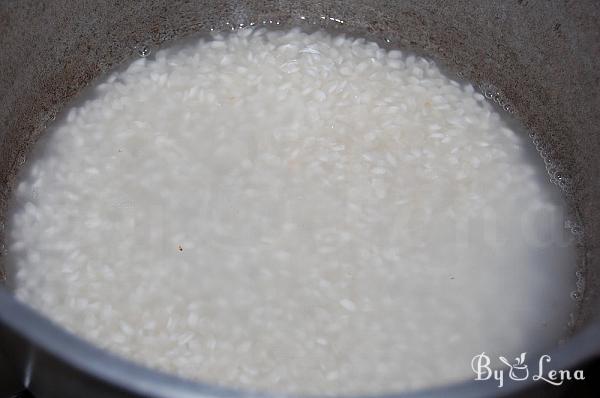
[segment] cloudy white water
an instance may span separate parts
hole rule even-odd
[[[399,392],[473,377],[470,358],[482,351],[508,357],[552,346],[564,335],[574,304],[569,295],[575,288],[575,258],[564,223],[563,204],[527,149],[526,139],[513,131],[471,85],[452,81],[431,61],[398,51],[385,51],[373,43],[319,32],[243,30],[210,41],[198,40],[135,62],[98,83],[91,98],[71,108],[40,145],[16,190],[9,228],[9,255],[16,273],[13,281],[17,297],[76,334],[126,358],[188,378],[239,388],[314,394]]]

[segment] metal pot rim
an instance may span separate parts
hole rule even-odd
[[[176,397],[185,398],[213,396],[217,397],[238,398],[244,397],[273,398],[281,395],[239,390],[186,380],[130,362],[101,349],[66,331],[24,304],[19,301],[5,289],[0,288],[0,323],[26,339],[33,345],[63,363],[76,369],[101,382],[141,396],[160,398],[169,398]],[[378,395],[372,397],[391,398],[458,397],[463,398],[485,396],[505,396],[529,387],[534,383],[543,383],[529,378],[523,381],[517,381],[506,379],[503,387],[499,388],[496,380],[492,379],[484,381],[468,380],[445,386],[405,393]],[[577,333],[564,344],[549,352],[553,369],[574,369],[599,355],[600,322],[595,322]],[[537,366],[537,361],[530,359],[540,357],[530,355],[527,364],[534,370]],[[30,377],[26,368],[22,375],[26,388]]]

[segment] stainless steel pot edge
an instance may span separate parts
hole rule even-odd
[[[283,395],[277,395],[237,390],[188,381],[134,364],[95,347],[81,339],[67,332],[17,300],[8,292],[0,287],[0,335],[11,333],[22,338],[20,351],[32,353],[41,352],[51,357],[57,364],[66,365],[94,379],[106,388],[120,390],[123,396],[166,398],[227,397],[235,398],[246,397],[269,398]],[[534,382],[530,380],[519,382],[507,380],[503,388],[498,388],[496,380],[482,381],[467,381],[443,387],[401,394],[377,396],[383,398],[463,397],[508,396],[526,388]],[[600,322],[589,326],[551,353],[553,369],[571,369],[594,358],[600,357]],[[35,387],[29,385],[36,376],[29,363],[29,369],[20,369],[20,374],[26,387]],[[531,367],[536,366],[536,361],[531,361]]]

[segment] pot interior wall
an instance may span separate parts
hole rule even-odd
[[[232,26],[275,21],[287,26],[312,24],[387,40],[394,46],[418,51],[439,61],[468,80],[481,85],[515,111],[515,117],[536,133],[536,139],[564,177],[567,195],[575,210],[574,219],[582,231],[579,263],[586,276],[580,313],[575,326],[580,327],[599,315],[598,294],[600,279],[600,251],[597,238],[600,234],[600,136],[600,98],[597,93],[600,82],[600,30],[597,25],[600,15],[600,3],[591,0],[575,2],[520,1],[468,1],[442,2],[426,0],[394,2],[378,1],[208,1],[151,1],[122,3],[58,0],[51,2],[24,0],[0,4],[0,194],[0,220],[2,227],[16,172],[25,160],[32,145],[55,116],[72,97],[99,75],[134,55],[143,46],[154,48],[167,41],[194,33],[228,29]],[[0,242],[4,240],[5,229],[0,227]],[[0,255],[0,280],[4,277]]]

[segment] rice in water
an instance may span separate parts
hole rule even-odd
[[[69,330],[106,349],[146,365],[184,377],[233,387],[291,393],[344,394],[392,392],[431,386],[473,377],[470,358],[481,352],[509,357],[549,347],[565,335],[574,304],[568,297],[575,286],[574,252],[563,226],[563,209],[560,199],[528,156],[526,140],[509,127],[472,85],[452,81],[431,61],[398,51],[386,51],[374,43],[320,32],[248,30],[199,41],[134,61],[126,70],[114,72],[95,88],[94,97],[68,111],[40,147],[17,188],[10,222],[9,255],[16,273],[13,281],[17,297]]]

